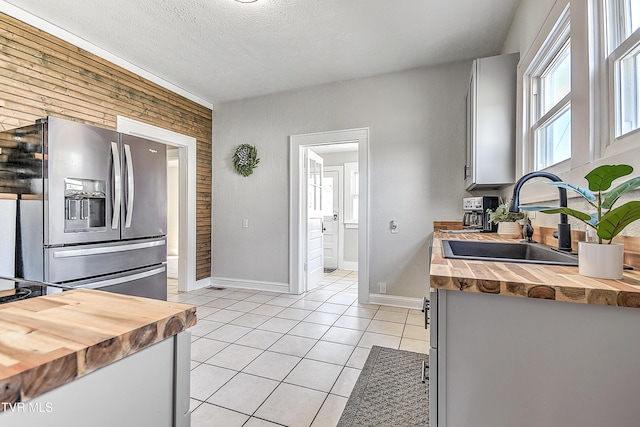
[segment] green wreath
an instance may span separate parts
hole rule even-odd
[[[236,150],[233,156],[233,163],[235,171],[242,175],[242,176],[246,177],[252,174],[254,168],[256,167],[260,160],[257,156],[257,150],[255,147],[248,144],[241,144]]]

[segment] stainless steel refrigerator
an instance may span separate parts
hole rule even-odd
[[[15,267],[14,276],[23,278],[160,299],[166,299],[166,147],[159,143],[101,128],[48,116],[33,125],[0,133],[0,144],[7,156],[0,159],[0,171],[4,171],[4,179],[0,179],[0,192],[17,194],[15,224],[2,224],[1,227],[14,227]]]

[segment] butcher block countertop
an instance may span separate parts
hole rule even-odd
[[[89,289],[79,289],[0,305],[0,402],[18,402],[28,400],[172,336],[196,324],[196,308],[189,305],[135,297]]]
[[[586,277],[578,274],[578,267],[483,261],[444,258],[441,240],[472,240],[518,242],[522,239],[503,239],[495,233],[454,233],[434,232],[430,272],[430,284],[432,288],[540,299],[547,299],[566,302],[640,308],[640,272],[636,270],[625,270],[622,280],[609,280]]]

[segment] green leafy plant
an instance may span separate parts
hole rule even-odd
[[[630,201],[618,207],[612,208],[621,196],[640,187],[640,177],[632,178],[608,191],[615,180],[633,173],[633,168],[628,165],[603,165],[594,169],[584,177],[589,183],[588,189],[564,182],[549,182],[550,185],[571,190],[581,195],[596,211],[590,214],[570,208],[541,206],[519,206],[520,209],[527,211],[540,211],[548,214],[563,213],[575,217],[596,231],[598,238],[598,243],[602,244],[604,239],[611,243],[612,239],[622,231],[626,226],[640,218],[640,201]]]
[[[256,147],[248,144],[241,144],[236,150],[233,156],[233,163],[235,171],[242,175],[242,176],[246,177],[252,174],[254,168],[256,167],[260,160],[257,156],[257,151]]]
[[[488,209],[487,210],[489,217],[489,222],[496,224],[500,222],[515,222],[524,219],[526,213],[522,212],[515,213],[509,211],[510,201],[502,203],[497,207],[495,211]]]

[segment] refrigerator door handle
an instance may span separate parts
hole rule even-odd
[[[122,191],[121,186],[121,167],[118,146],[118,142],[111,142],[111,150],[113,158],[114,170],[114,196],[112,222],[112,229],[117,229],[119,225],[121,206],[121,195]]]
[[[154,240],[156,241],[146,242],[100,247],[88,248],[55,250],[53,254],[53,258],[67,258],[94,255],[103,255],[111,253],[123,252],[127,251],[151,248],[165,245],[165,240]]]
[[[163,273],[167,268],[163,266],[161,267],[143,272],[116,278],[103,280],[85,284],[75,286],[71,285],[72,288],[85,288],[90,289],[103,288],[109,286],[120,284],[152,276]]]
[[[125,155],[126,161],[128,180],[128,192],[126,208],[125,228],[131,228],[132,217],[134,205],[134,191],[135,189],[134,174],[132,157],[130,145],[124,144]]]

